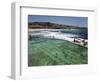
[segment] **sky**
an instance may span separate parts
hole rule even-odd
[[[50,22],[59,24],[70,25],[83,27],[87,27],[88,23],[88,17],[78,17],[64,16],[53,16],[39,15],[28,15],[28,22]]]

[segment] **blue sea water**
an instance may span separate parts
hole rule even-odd
[[[70,39],[71,38],[77,38],[88,39],[88,29],[87,28],[84,28],[80,29],[45,29],[39,30],[35,30],[30,33],[32,36],[36,38],[37,36],[38,38],[43,36],[40,35],[45,35],[50,32],[54,32],[52,33],[56,32],[54,33],[60,32],[62,34],[67,35],[71,35]]]

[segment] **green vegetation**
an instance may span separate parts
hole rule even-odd
[[[55,65],[67,65],[82,64],[87,64],[88,62],[87,48],[79,46],[80,45],[76,45],[68,41],[62,40],[48,39],[44,39],[46,40],[41,40],[37,42],[31,41],[29,41],[28,46],[28,66],[40,66]]]

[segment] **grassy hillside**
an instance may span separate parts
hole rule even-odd
[[[78,28],[83,29],[87,27],[82,27],[70,25],[59,24],[48,22],[29,22],[28,24],[28,28],[31,29],[38,29],[36,28],[41,29],[45,28],[52,29],[67,29],[65,28],[73,29],[71,28],[78,29],[76,28],[80,29]]]
[[[53,65],[68,65],[72,64],[70,65],[75,64],[87,64],[88,62],[87,48],[79,46],[67,41],[63,40],[46,39],[43,40],[42,39],[38,40],[38,42],[30,41],[29,40],[28,47],[28,66],[38,66]]]

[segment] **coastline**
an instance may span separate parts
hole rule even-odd
[[[88,42],[88,40],[80,38],[71,38],[74,37],[78,37],[78,35],[71,34],[67,34],[66,32],[66,34],[59,32],[53,32],[50,30],[51,31],[44,29],[46,30],[41,29],[43,30],[37,30],[38,31],[40,32],[38,33],[33,33],[32,34],[33,30],[29,30],[30,35],[32,36],[36,35],[40,35],[47,38],[56,39],[66,40],[77,45],[81,45],[79,46],[87,47],[89,45],[84,46],[83,45],[83,42],[81,41],[86,40],[84,41]],[[74,42],[74,39],[76,39],[76,42]],[[36,31],[36,30],[35,30],[35,31]]]

